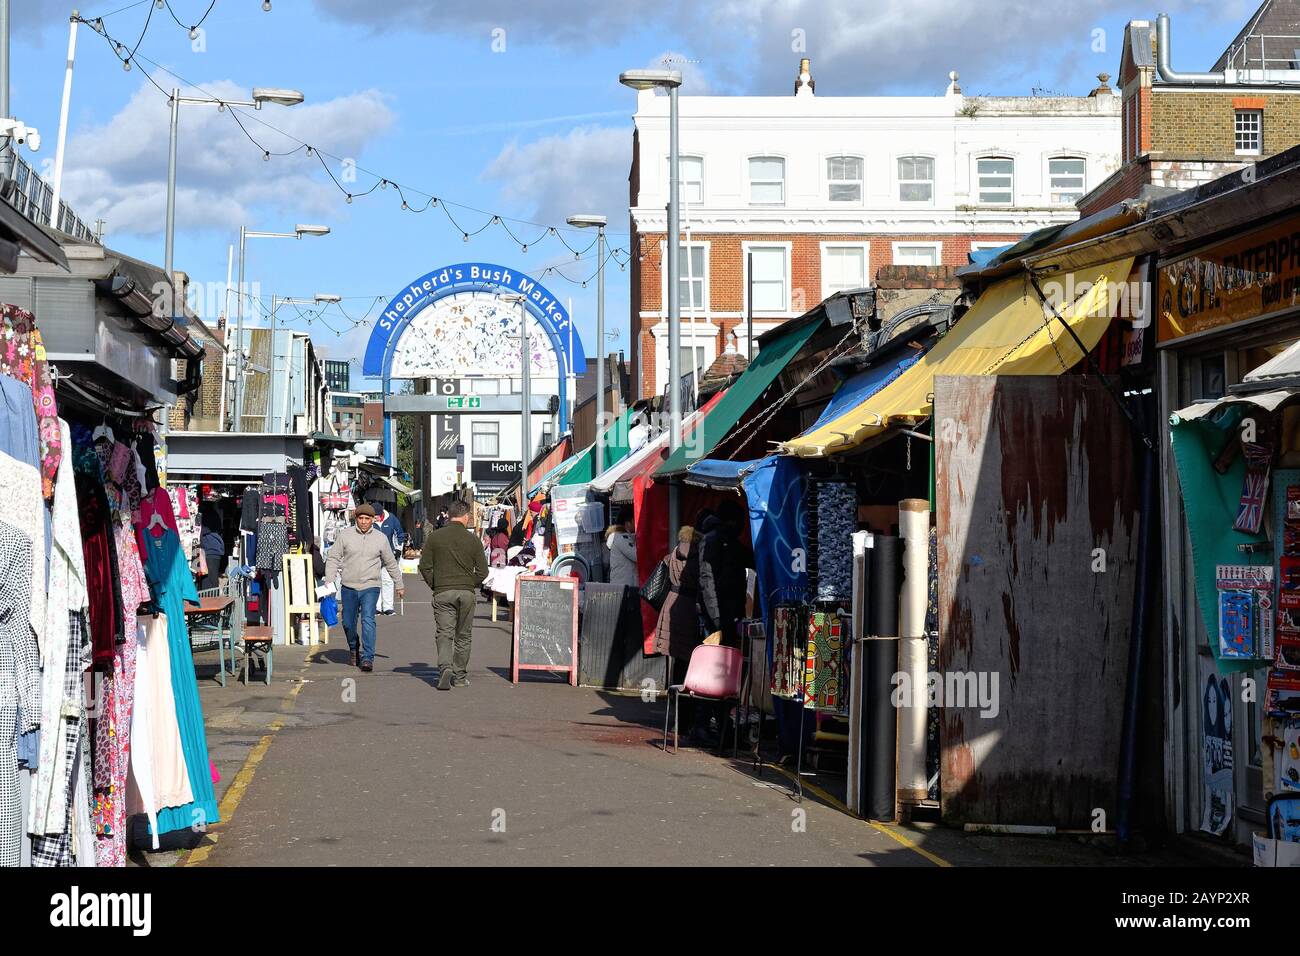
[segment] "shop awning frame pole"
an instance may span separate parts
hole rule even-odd
[[[1132,835],[1134,805],[1136,801],[1137,759],[1143,668],[1146,650],[1151,589],[1149,585],[1153,530],[1157,506],[1155,453],[1149,447],[1142,455],[1136,576],[1130,630],[1130,640],[1120,748],[1116,831],[1120,847],[1127,847]]]

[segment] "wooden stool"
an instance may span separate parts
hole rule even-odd
[[[265,684],[270,685],[273,666],[273,643],[272,630],[270,626],[245,626],[242,638],[243,665],[240,677],[246,687],[250,673],[250,656],[253,649],[260,648],[265,652]]]

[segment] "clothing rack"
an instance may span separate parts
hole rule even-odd
[[[153,417],[153,413],[164,406],[157,404],[149,405],[142,411],[127,408],[115,403],[108,397],[93,394],[73,381],[73,374],[61,372],[56,366],[50,365],[50,374],[55,388],[60,390],[61,401],[69,401],[87,411],[119,418],[124,421],[150,420],[154,425],[161,425]]]

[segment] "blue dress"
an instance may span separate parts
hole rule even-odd
[[[143,564],[154,599],[167,618],[172,682],[183,752],[194,801],[186,806],[160,809],[157,816],[159,834],[198,826],[204,830],[220,820],[212,782],[204,724],[183,602],[198,603],[199,599],[188,565],[181,553],[179,537],[174,529],[166,528],[160,536],[141,528],[138,536]],[[155,491],[165,497],[166,491]]]

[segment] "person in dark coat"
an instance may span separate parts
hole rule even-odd
[[[739,646],[736,630],[738,620],[744,616],[747,578],[746,569],[753,566],[752,552],[741,542],[741,508],[729,499],[721,505],[716,513],[707,515],[700,530],[702,534],[699,548],[700,610],[707,633],[720,632],[722,645]]]
[[[700,537],[692,526],[684,526],[679,530],[677,547],[667,556],[670,590],[660,612],[656,630],[654,648],[656,653],[671,655],[672,660],[671,683],[675,685],[684,683],[692,652],[704,641],[699,610],[700,592]],[[697,707],[695,701],[683,695],[678,701],[680,725],[689,728],[688,741],[697,746],[711,746],[716,742],[709,732],[708,724],[711,707]]]
[[[666,558],[669,576],[670,590],[660,610],[655,635],[654,650],[656,654],[668,654],[684,666],[688,662],[692,652],[702,641],[698,609],[700,570],[696,531],[690,526],[684,526],[679,530],[677,547]]]

